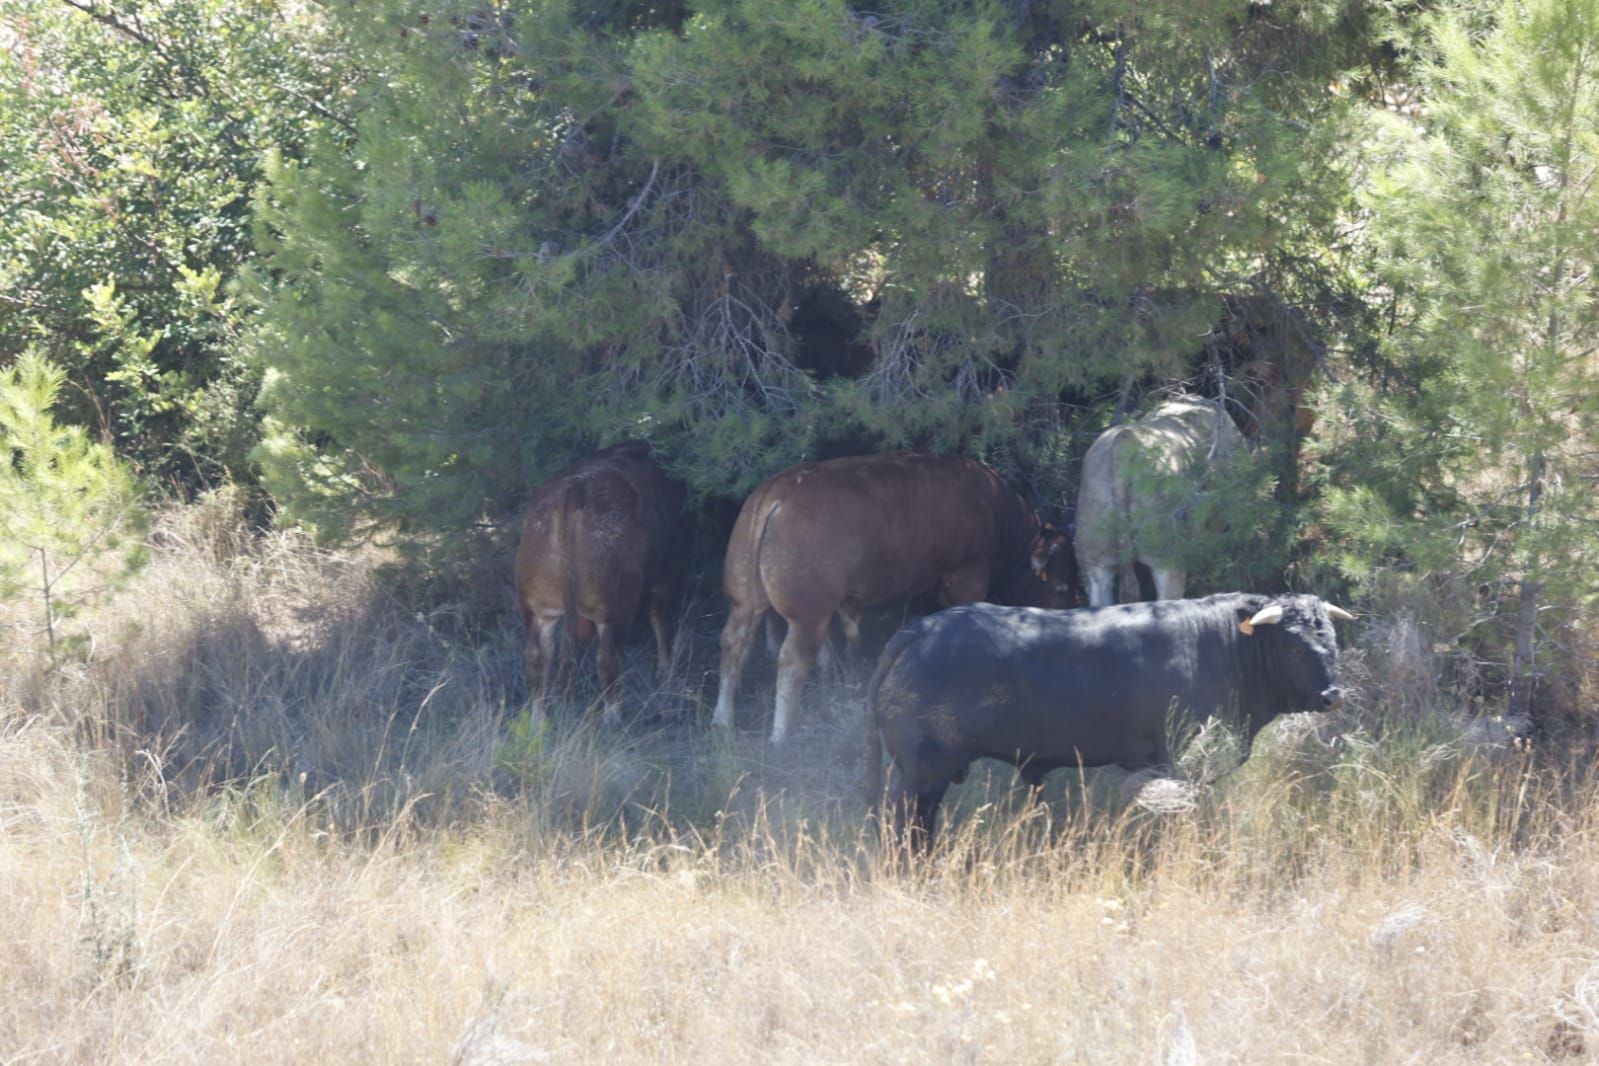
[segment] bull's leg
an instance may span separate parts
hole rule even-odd
[[[904,849],[908,843],[906,835],[908,825],[915,802],[915,794],[907,789],[898,788],[892,780],[883,798],[880,828],[885,843],[891,843],[895,846]]]
[[[1088,587],[1089,606],[1094,607],[1108,606],[1115,603],[1115,568],[1110,566],[1096,566],[1086,570],[1085,575]]]
[[[607,725],[615,727],[621,725],[619,676],[620,672],[620,658],[616,648],[615,637],[616,626],[611,623],[597,623],[598,646],[596,660],[604,707],[604,719]]]
[[[1185,571],[1175,567],[1162,567],[1151,565],[1156,592],[1156,598],[1160,600],[1183,598],[1185,587]]]
[[[1175,765],[1171,749],[1164,731],[1156,739],[1154,747],[1153,765],[1160,768],[1161,772],[1168,775],[1172,773]]]
[[[713,722],[716,727],[731,729],[733,722],[733,706],[738,683],[756,634],[756,629],[764,610],[759,611],[736,605],[729,615],[721,636],[721,655],[718,697]]]
[[[930,853],[935,843],[936,820],[939,809],[949,786],[945,785],[919,794],[917,800],[924,851]]]
[[[799,699],[805,679],[826,639],[829,618],[825,615],[818,621],[789,619],[788,633],[779,657],[776,703],[771,739],[771,744],[778,745],[786,739],[792,720],[793,710]]]
[[[936,817],[939,806],[948,788],[946,784],[928,790],[917,792],[905,791],[893,806],[896,835],[902,846],[912,855],[925,855],[931,852],[935,839]]]
[[[926,854],[932,846],[935,814],[951,782],[929,772],[920,757],[927,752],[911,751],[904,753],[909,760],[909,766],[902,766],[891,759],[889,782],[885,791],[882,826],[902,857]]]

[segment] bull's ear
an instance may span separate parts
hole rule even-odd
[[[1283,605],[1274,603],[1266,606],[1252,616],[1239,624],[1239,630],[1246,635],[1252,635],[1256,626],[1280,623],[1284,613]]]

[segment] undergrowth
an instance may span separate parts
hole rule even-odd
[[[1350,714],[1285,717],[1258,738],[1247,761],[1238,737],[1211,729],[1187,746],[1176,782],[1110,770],[1056,773],[1032,792],[1004,765],[982,762],[946,801],[947,829],[933,855],[914,860],[878,838],[860,796],[864,739],[861,665],[812,684],[791,743],[775,751],[764,742],[770,682],[752,670],[738,733],[708,730],[717,634],[715,605],[694,599],[682,611],[671,670],[654,678],[647,647],[630,649],[623,678],[634,713],[620,731],[600,725],[589,660],[552,721],[536,728],[525,715],[516,625],[462,626],[459,604],[421,610],[394,594],[375,555],[328,553],[288,534],[246,535],[218,517],[215,504],[167,516],[140,582],[90,620],[94,637],[79,660],[50,664],[19,642],[6,646],[0,720],[0,1059],[67,1061],[740,1061],[1180,1061],[1179,1051],[1217,1060],[1551,1060],[1599,1051],[1599,791],[1578,752],[1551,744],[1483,753],[1459,742],[1459,718],[1406,697],[1403,713],[1385,714],[1385,677],[1357,625],[1349,635]]]

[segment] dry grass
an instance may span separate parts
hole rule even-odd
[[[759,722],[728,742],[699,729],[713,629],[691,615],[673,676],[654,686],[630,663],[635,701],[665,718],[618,734],[576,723],[540,739],[516,732],[518,633],[402,609],[365,560],[320,554],[286,537],[246,545],[202,511],[170,520],[143,582],[96,616],[96,660],[47,675],[19,648],[8,654],[0,712],[0,1062],[969,1062],[1576,1061],[1599,1052],[1599,787],[1573,771],[1528,764],[1468,766],[1422,730],[1333,737],[1289,727],[1243,768],[1160,813],[1116,799],[1118,781],[1053,779],[1042,803],[1027,804],[1006,774],[977,773],[958,798],[946,849],[908,872],[859,828],[859,687],[836,683],[811,694],[798,743],[773,756]],[[767,695],[752,675],[748,707]]]

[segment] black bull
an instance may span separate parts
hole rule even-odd
[[[1232,593],[1196,600],[1167,600],[1063,612],[976,604],[943,611],[905,626],[885,648],[868,692],[868,803],[883,800],[883,746],[895,770],[887,800],[896,827],[918,829],[924,841],[930,839],[933,815],[949,784],[961,782],[972,760],[984,756],[1011,762],[1035,786],[1053,768],[1117,765],[1130,769],[1171,765],[1167,728],[1220,716],[1245,728],[1250,739],[1279,713],[1337,707],[1343,697],[1336,683],[1337,645],[1332,621],[1353,616],[1310,595],[1279,597]]]

